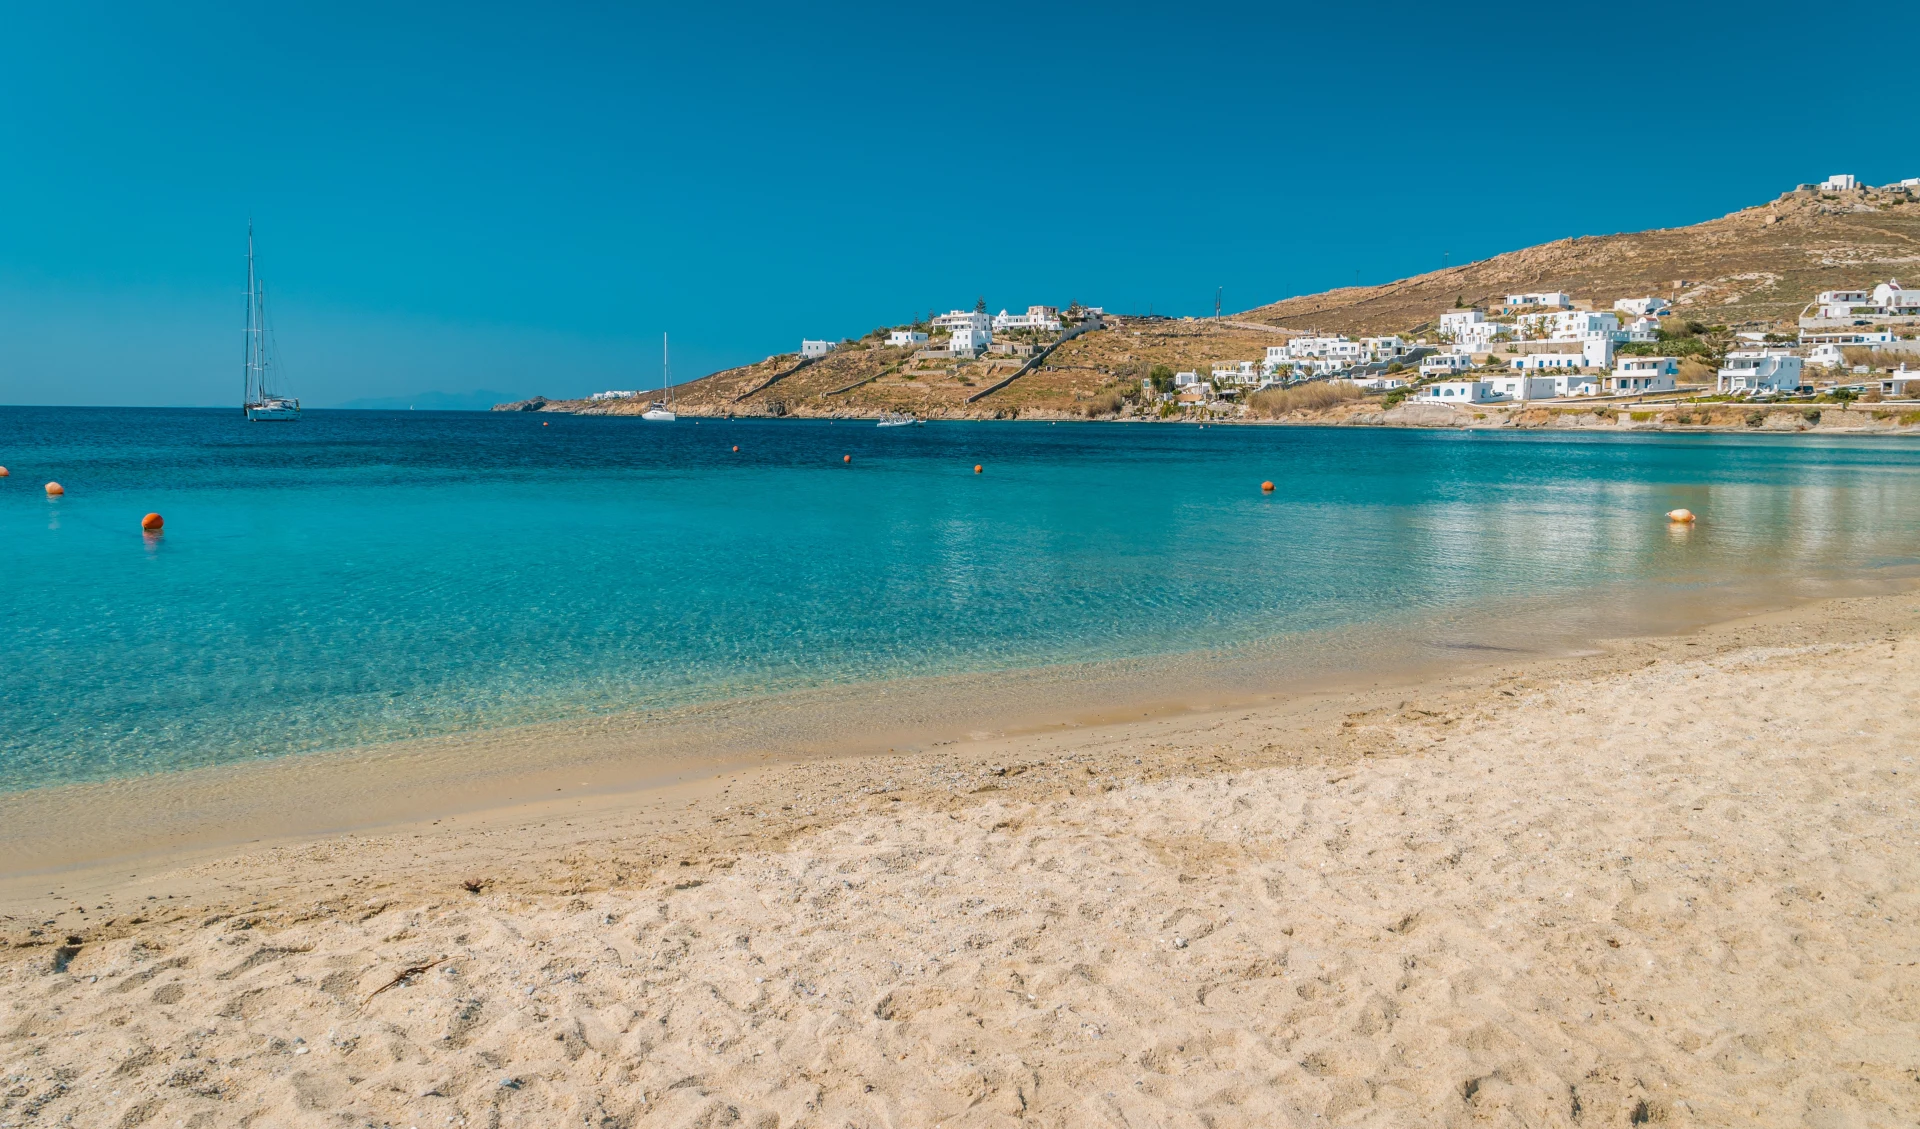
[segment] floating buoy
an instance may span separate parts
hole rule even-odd
[[[973,469],[975,474],[979,474],[983,473],[983,466],[977,463]]]
[[[164,525],[164,520],[161,514],[155,512],[146,514],[141,521],[141,527],[144,531],[153,532],[160,531]]]
[[[1673,523],[1693,523],[1696,519],[1695,515],[1689,510],[1684,508],[1680,508],[1667,512],[1666,517]]]
[[[732,451],[736,453],[740,450],[737,444],[732,447]]]
[[[1261,489],[1263,493],[1272,493],[1275,489],[1275,484],[1271,481],[1263,481],[1261,484]]]
[[[0,477],[8,477],[10,472],[4,466],[0,466]]]
[[[550,426],[550,422],[543,421],[542,426]]]
[[[851,455],[850,454],[846,455],[843,455],[843,463],[850,464],[851,460]]]
[[[64,494],[64,488],[57,482],[48,482],[45,487],[45,492],[50,496],[58,496]]]

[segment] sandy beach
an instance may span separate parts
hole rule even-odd
[[[768,765],[636,792],[511,806],[411,825],[148,861],[127,878],[95,869],[10,888],[0,926],[0,1126],[618,1126],[1193,1125],[1910,1125],[1920,1113],[1920,947],[1914,927],[1917,598],[1905,595],[1827,601],[1675,637],[1621,641],[1579,658],[1487,665],[1423,683],[954,744],[913,753]]]

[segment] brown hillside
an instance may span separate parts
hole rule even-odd
[[[1351,287],[1288,299],[1250,311],[1239,318],[1303,331],[1318,330],[1358,335],[1418,330],[1459,301],[1470,306],[1496,305],[1509,293],[1560,290],[1605,308],[1616,298],[1643,295],[1665,296],[1700,320],[1748,328],[1792,321],[1819,290],[1872,286],[1891,277],[1920,276],[1920,200],[1899,192],[1864,189],[1841,193],[1792,192],[1775,201],[1692,226],[1615,235],[1577,237],[1506,253],[1477,262],[1372,287]]]

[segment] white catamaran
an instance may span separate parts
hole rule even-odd
[[[246,417],[254,421],[290,421],[299,419],[300,407],[298,399],[272,391],[269,382],[270,343],[266,320],[264,284],[256,274],[252,226],[248,226],[248,287],[245,337],[245,364],[243,406]]]
[[[673,409],[672,381],[671,383],[667,335],[663,333],[663,377],[665,401],[654,401],[642,415],[642,420],[665,422],[677,421],[677,415]]]

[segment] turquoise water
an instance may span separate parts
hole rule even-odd
[[[1769,583],[1910,562],[1920,552],[1919,449],[1899,440],[993,423],[882,429],[851,422],[678,422],[508,414],[313,412],[296,425],[249,424],[230,411],[0,408],[0,559],[7,581],[0,593],[0,790],[840,683],[1176,653],[1276,640],[1524,598],[1613,599],[1735,580]],[[1672,536],[1659,515],[1682,504],[1704,517],[1691,536]],[[164,535],[143,536],[138,519],[152,509],[166,515]],[[51,501],[41,487],[53,478],[69,492]]]

